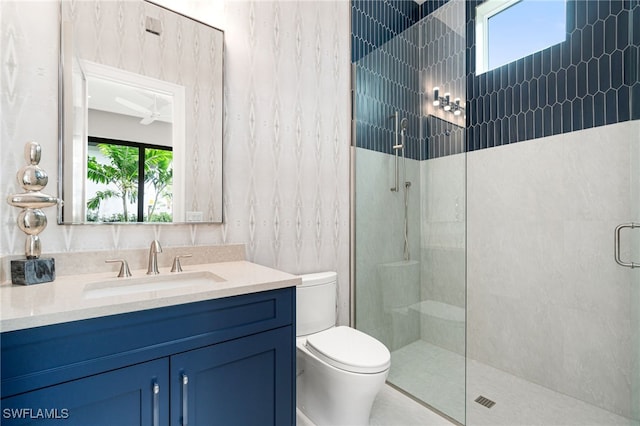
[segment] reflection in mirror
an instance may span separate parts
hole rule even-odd
[[[144,76],[81,60],[83,74],[87,80],[88,144],[78,138],[81,148],[87,147],[87,168],[85,194],[86,215],[84,219],[88,222],[172,222],[175,211],[176,218],[184,218],[184,201],[180,196],[184,191],[184,180],[180,174],[174,181],[173,163],[180,164],[184,154],[184,87]],[[172,196],[176,193],[176,209],[172,208]]]
[[[65,202],[59,213],[59,223],[190,222],[222,222],[222,56],[223,32],[145,1],[113,2],[107,0],[79,1],[61,2],[61,72],[60,191]]]

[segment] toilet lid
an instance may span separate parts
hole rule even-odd
[[[357,373],[377,373],[387,370],[390,365],[390,353],[386,346],[371,336],[349,327],[340,326],[317,333],[308,336],[306,345],[310,352],[334,367],[344,370]]]

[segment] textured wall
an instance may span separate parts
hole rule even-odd
[[[301,2],[253,2],[231,1],[225,3],[225,110],[223,160],[224,225],[136,226],[60,226],[55,224],[54,209],[47,209],[49,225],[42,235],[44,253],[145,247],[157,237],[165,246],[245,243],[249,260],[295,273],[336,269],[340,278],[339,311],[342,324],[348,321],[349,227],[349,3],[345,1]],[[0,41],[3,54],[0,107],[2,114],[0,170],[0,183],[5,195],[18,191],[14,173],[23,162],[22,151],[25,140],[37,140],[43,147],[42,167],[49,173],[50,183],[45,192],[56,193],[57,167],[57,124],[58,8],[56,2],[2,1],[0,5],[2,35]],[[2,202],[0,206],[1,221],[0,254],[20,254],[23,250],[23,236],[14,223],[18,210]]]

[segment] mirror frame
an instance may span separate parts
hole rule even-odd
[[[71,191],[67,181],[73,167],[74,158],[78,163],[78,156],[83,154],[66,149],[66,144],[73,143],[74,114],[73,93],[65,93],[65,88],[72,87],[72,74],[74,55],[71,23],[64,20],[63,0],[60,0],[60,39],[58,93],[58,186],[59,198],[63,201],[58,205],[57,223],[61,225],[146,225],[219,224],[224,223],[223,194],[224,181],[222,160],[223,156],[224,120],[224,31],[213,26],[168,8],[151,0],[140,0],[140,3],[145,3],[219,32],[221,37],[220,68],[221,72],[220,81],[220,131],[218,136],[220,145],[220,197],[220,221],[186,221],[188,215],[185,196],[186,179],[177,178],[174,172],[173,193],[174,206],[181,202],[181,207],[173,210],[175,216],[176,210],[181,217],[178,221],[166,222],[94,222],[65,220],[65,201]],[[177,99],[172,130],[172,136],[174,156],[174,170],[181,166],[185,176],[187,172],[187,161],[186,106],[185,85],[181,94],[179,90],[170,91]],[[82,63],[84,75],[97,75],[101,78],[116,70],[122,75],[130,77],[123,83],[135,85],[136,79],[157,80],[160,85],[153,85],[152,89],[158,89],[164,83],[178,87],[178,85],[98,63],[82,58],[76,58]],[[88,142],[86,127],[87,122],[85,117],[83,138]],[[86,149],[83,149],[85,167],[80,172],[86,174]],[[182,109],[182,120],[174,120]],[[85,185],[86,175],[81,186]],[[82,95],[86,95],[86,88]],[[85,105],[85,116],[87,110]]]

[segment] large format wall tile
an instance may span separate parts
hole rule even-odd
[[[638,173],[637,157],[631,154],[638,141],[640,122],[632,121],[541,139],[534,143],[518,144],[468,153],[467,330],[468,356],[523,378],[628,417],[632,415],[631,383],[634,379],[631,342],[637,342],[637,331],[630,325],[639,308],[631,297],[634,284],[630,270],[617,265],[613,258],[613,231],[618,224],[638,219],[632,175]],[[632,257],[630,238],[623,240],[623,257]]]
[[[393,301],[385,300],[393,292],[411,292],[415,297],[414,303],[419,302],[417,289],[411,289],[411,282],[405,281],[384,279],[386,273],[380,273],[380,269],[403,261],[404,235],[404,197],[403,188],[398,192],[390,191],[395,170],[393,157],[385,154],[362,148],[355,148],[355,172],[356,180],[355,205],[357,220],[355,226],[355,237],[356,247],[355,268],[356,278],[355,289],[357,301],[356,312],[356,324],[359,329],[374,336],[391,348],[398,348],[396,343],[400,338],[400,333],[414,334],[416,340],[418,333],[409,333],[400,326],[394,328],[394,323],[401,322],[393,308],[398,308]],[[411,260],[420,260],[420,166],[418,161],[406,159],[406,180],[411,182],[408,194],[408,233]],[[411,277],[413,272],[402,273],[398,266],[398,276]],[[404,163],[400,161],[400,175],[402,180]],[[402,303],[406,306],[410,303],[405,299]],[[407,265],[407,269],[413,269],[413,265]],[[405,322],[404,326],[408,327],[410,322]]]
[[[421,300],[432,300],[463,308],[465,304],[465,256],[466,196],[465,192],[466,182],[466,155],[453,155],[421,162],[421,236],[422,282]]]

